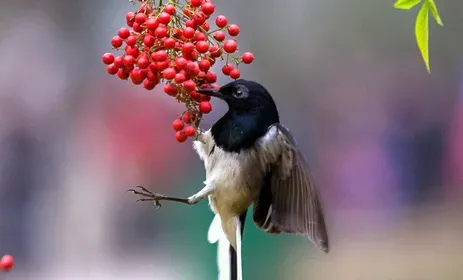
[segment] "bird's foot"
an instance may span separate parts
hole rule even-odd
[[[188,204],[190,204],[189,199],[170,197],[155,193],[152,192],[142,186],[136,186],[135,189],[129,189],[126,191],[142,196],[142,198],[138,199],[137,202],[144,201],[152,201],[155,203],[156,209],[158,209],[162,206],[160,202],[162,200],[174,201],[183,203]]]
[[[161,205],[159,201],[165,196],[158,194],[154,193],[142,186],[136,186],[135,189],[128,189],[127,191],[137,195],[143,196],[136,201],[138,202],[149,201],[153,201],[157,209],[161,208],[162,205]]]

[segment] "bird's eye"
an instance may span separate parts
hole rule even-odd
[[[241,90],[237,90],[235,93],[235,94],[237,97],[241,96],[243,92]]]

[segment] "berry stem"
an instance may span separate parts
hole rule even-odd
[[[216,29],[211,31],[206,34],[208,36],[209,36],[214,33],[218,31],[221,31],[225,29],[223,28],[218,28],[220,29]]]

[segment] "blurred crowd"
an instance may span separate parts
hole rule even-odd
[[[266,235],[247,222],[244,244],[245,275],[258,279],[463,279],[462,257],[456,250],[463,247],[463,232],[461,206],[463,187],[463,58],[458,50],[463,40],[459,35],[463,20],[463,4],[458,1],[437,1],[446,27],[431,29],[431,75],[427,74],[415,44],[413,35],[414,13],[400,13],[388,2],[294,1],[289,9],[279,9],[279,2],[216,0],[217,9],[241,26],[240,45],[256,54],[255,64],[245,68],[241,76],[263,83],[276,99],[284,123],[293,131],[308,158],[324,200],[333,249],[327,257],[315,251],[303,237]],[[193,208],[181,205],[166,204],[157,212],[151,203],[135,203],[137,197],[124,191],[139,184],[159,193],[188,196],[201,188],[204,177],[202,165],[189,144],[177,144],[170,124],[182,107],[158,89],[149,92],[107,75],[100,55],[110,49],[109,40],[124,23],[124,14],[132,8],[127,1],[95,1],[17,0],[3,3],[0,12],[0,145],[0,256],[7,253],[15,256],[17,265],[7,279],[216,279],[215,247],[207,243],[206,234],[212,215],[205,202]],[[206,129],[227,109],[224,104],[213,101],[214,110],[203,123]]]

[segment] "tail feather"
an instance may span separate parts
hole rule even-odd
[[[241,242],[244,229],[244,225],[247,211],[236,220],[236,224],[237,224],[235,233],[236,243],[236,251],[230,243],[222,228],[220,216],[217,214],[214,218],[209,229],[208,236],[208,240],[211,244],[218,242],[217,260],[218,268],[218,280],[242,280],[242,265]]]
[[[221,226],[221,220],[219,215],[217,214],[216,214],[210,226],[208,233],[208,242],[212,244],[216,243],[219,239],[220,237],[223,233]]]

